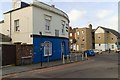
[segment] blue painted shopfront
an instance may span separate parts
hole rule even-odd
[[[45,42],[50,42],[51,44],[51,56],[50,54],[49,59],[50,61],[62,59],[62,54],[64,54],[66,58],[67,55],[69,55],[69,48],[68,44],[69,42],[68,38],[61,37],[47,36],[42,36],[42,37],[38,35],[34,35],[33,38],[34,52],[34,60],[33,58],[34,63],[38,63],[42,61],[43,62],[49,61],[48,60],[48,56],[45,56]]]

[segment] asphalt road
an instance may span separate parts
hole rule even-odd
[[[58,66],[47,68],[34,70],[26,72],[19,73],[7,75],[2,77],[13,78],[118,78],[118,55],[117,53],[113,53],[107,54],[109,53],[105,53],[103,54],[97,55],[94,57],[90,57],[90,59],[86,61],[73,63],[71,64],[67,64],[59,66]]]

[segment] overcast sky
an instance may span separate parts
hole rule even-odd
[[[54,6],[62,10],[68,14],[69,16],[70,22],[70,26],[75,27],[87,27],[90,22],[93,26],[93,28],[95,28],[99,26],[101,26],[114,29],[118,31],[118,0],[38,0],[46,3],[47,3],[51,5],[52,4],[56,5]],[[2,13],[11,9],[11,3],[10,1],[12,0],[0,0],[0,20],[2,20],[4,18]],[[33,1],[31,0],[21,0],[27,2],[29,3]]]

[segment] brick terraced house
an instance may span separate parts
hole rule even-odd
[[[104,51],[111,49],[112,50],[118,50],[116,49],[120,48],[120,33],[119,33],[116,31],[112,29],[107,28],[100,26],[95,30],[95,49],[98,49]]]

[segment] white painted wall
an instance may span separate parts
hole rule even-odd
[[[25,8],[18,10],[12,12],[11,15],[11,21],[12,19],[11,24],[11,36],[13,44],[15,42],[20,42],[25,43],[32,44],[33,42],[32,38],[30,38],[30,33],[31,35],[33,30],[32,29],[32,7],[28,7],[26,8]],[[9,35],[10,37],[10,13],[6,13],[8,14],[4,14],[4,25],[2,26],[4,26],[2,30],[4,31],[2,32],[6,35]],[[14,20],[16,20],[19,19],[19,29],[20,31],[19,32],[15,32],[14,24]]]
[[[100,50],[105,51],[105,47],[106,45],[105,44],[101,44],[101,46],[98,45],[100,44],[95,44],[95,49],[96,49]]]
[[[2,33],[2,31],[3,23],[0,23],[0,33]]]
[[[55,36],[55,29],[58,30],[59,30],[59,36],[62,37],[67,37],[68,39],[68,32],[66,32],[66,28],[64,29],[65,33],[63,35],[62,32],[62,20],[64,20],[66,25],[67,23],[68,25],[68,20],[62,16],[59,15],[55,13],[48,11],[42,9],[37,7],[33,7],[33,24],[34,22],[33,27],[33,33],[35,34],[39,34],[39,32],[42,32],[43,35],[54,36]],[[50,28],[50,32],[48,34],[45,30],[45,15],[51,16]]]
[[[95,44],[95,49],[98,49],[103,51],[111,49],[111,50],[117,50],[117,45],[114,43],[111,43],[107,44],[101,44],[101,46],[98,45],[100,44]],[[112,45],[114,45],[114,48],[112,49]]]
[[[9,14],[4,14],[4,22],[2,26],[2,33],[8,36],[9,36],[10,32],[9,33],[10,29],[10,14],[8,13]]]
[[[36,7],[32,4],[31,5],[31,6],[17,10],[12,12],[11,15],[12,24],[11,26],[12,28],[11,33],[12,31],[11,35],[12,41],[13,43],[18,42],[26,43],[31,44],[33,43],[33,38],[30,37],[31,34],[39,34],[40,30],[41,31],[43,35],[55,36],[55,29],[58,30],[59,30],[59,36],[62,37],[67,37],[68,39],[68,32],[66,32],[66,27],[65,30],[64,28],[65,32],[66,33],[62,34],[62,20],[66,21],[65,22],[65,24],[69,24],[68,18],[66,18],[67,16],[65,13],[55,8],[51,8],[51,7],[46,5],[42,3],[42,4],[40,3],[42,5],[39,5],[39,2],[38,3],[38,7]],[[10,13],[6,13],[5,15],[4,13],[4,24],[1,26],[5,26],[2,29],[3,34],[10,36]],[[45,14],[51,16],[52,18],[50,26],[50,33],[46,33],[45,30],[45,18],[44,16]],[[19,32],[15,32],[14,29],[15,29],[14,26],[14,20],[16,20],[19,19],[19,26],[20,26],[19,30],[20,30]],[[44,7],[46,7],[46,9],[44,9],[43,8]],[[48,9],[52,10],[51,11],[47,10]],[[65,17],[61,16],[61,15],[65,15],[63,16]],[[57,14],[62,14],[60,15]],[[39,7],[40,7],[41,7],[40,9]]]
[[[12,15],[12,38],[14,42],[16,42],[20,41],[24,43],[32,44],[33,42],[32,38],[29,36],[32,34],[33,30],[32,31],[33,27],[32,24],[33,26],[32,18],[33,20],[32,15],[32,7],[28,7],[23,9],[22,9],[14,12]],[[19,19],[20,28],[19,29],[20,31],[19,32],[15,32],[14,29],[14,20],[16,20]]]
[[[110,49],[113,50],[117,50],[117,45],[114,43],[110,43],[109,46]],[[112,48],[112,45],[114,45],[114,48]]]
[[[104,30],[103,29],[99,27],[95,32],[96,33],[104,33]]]

